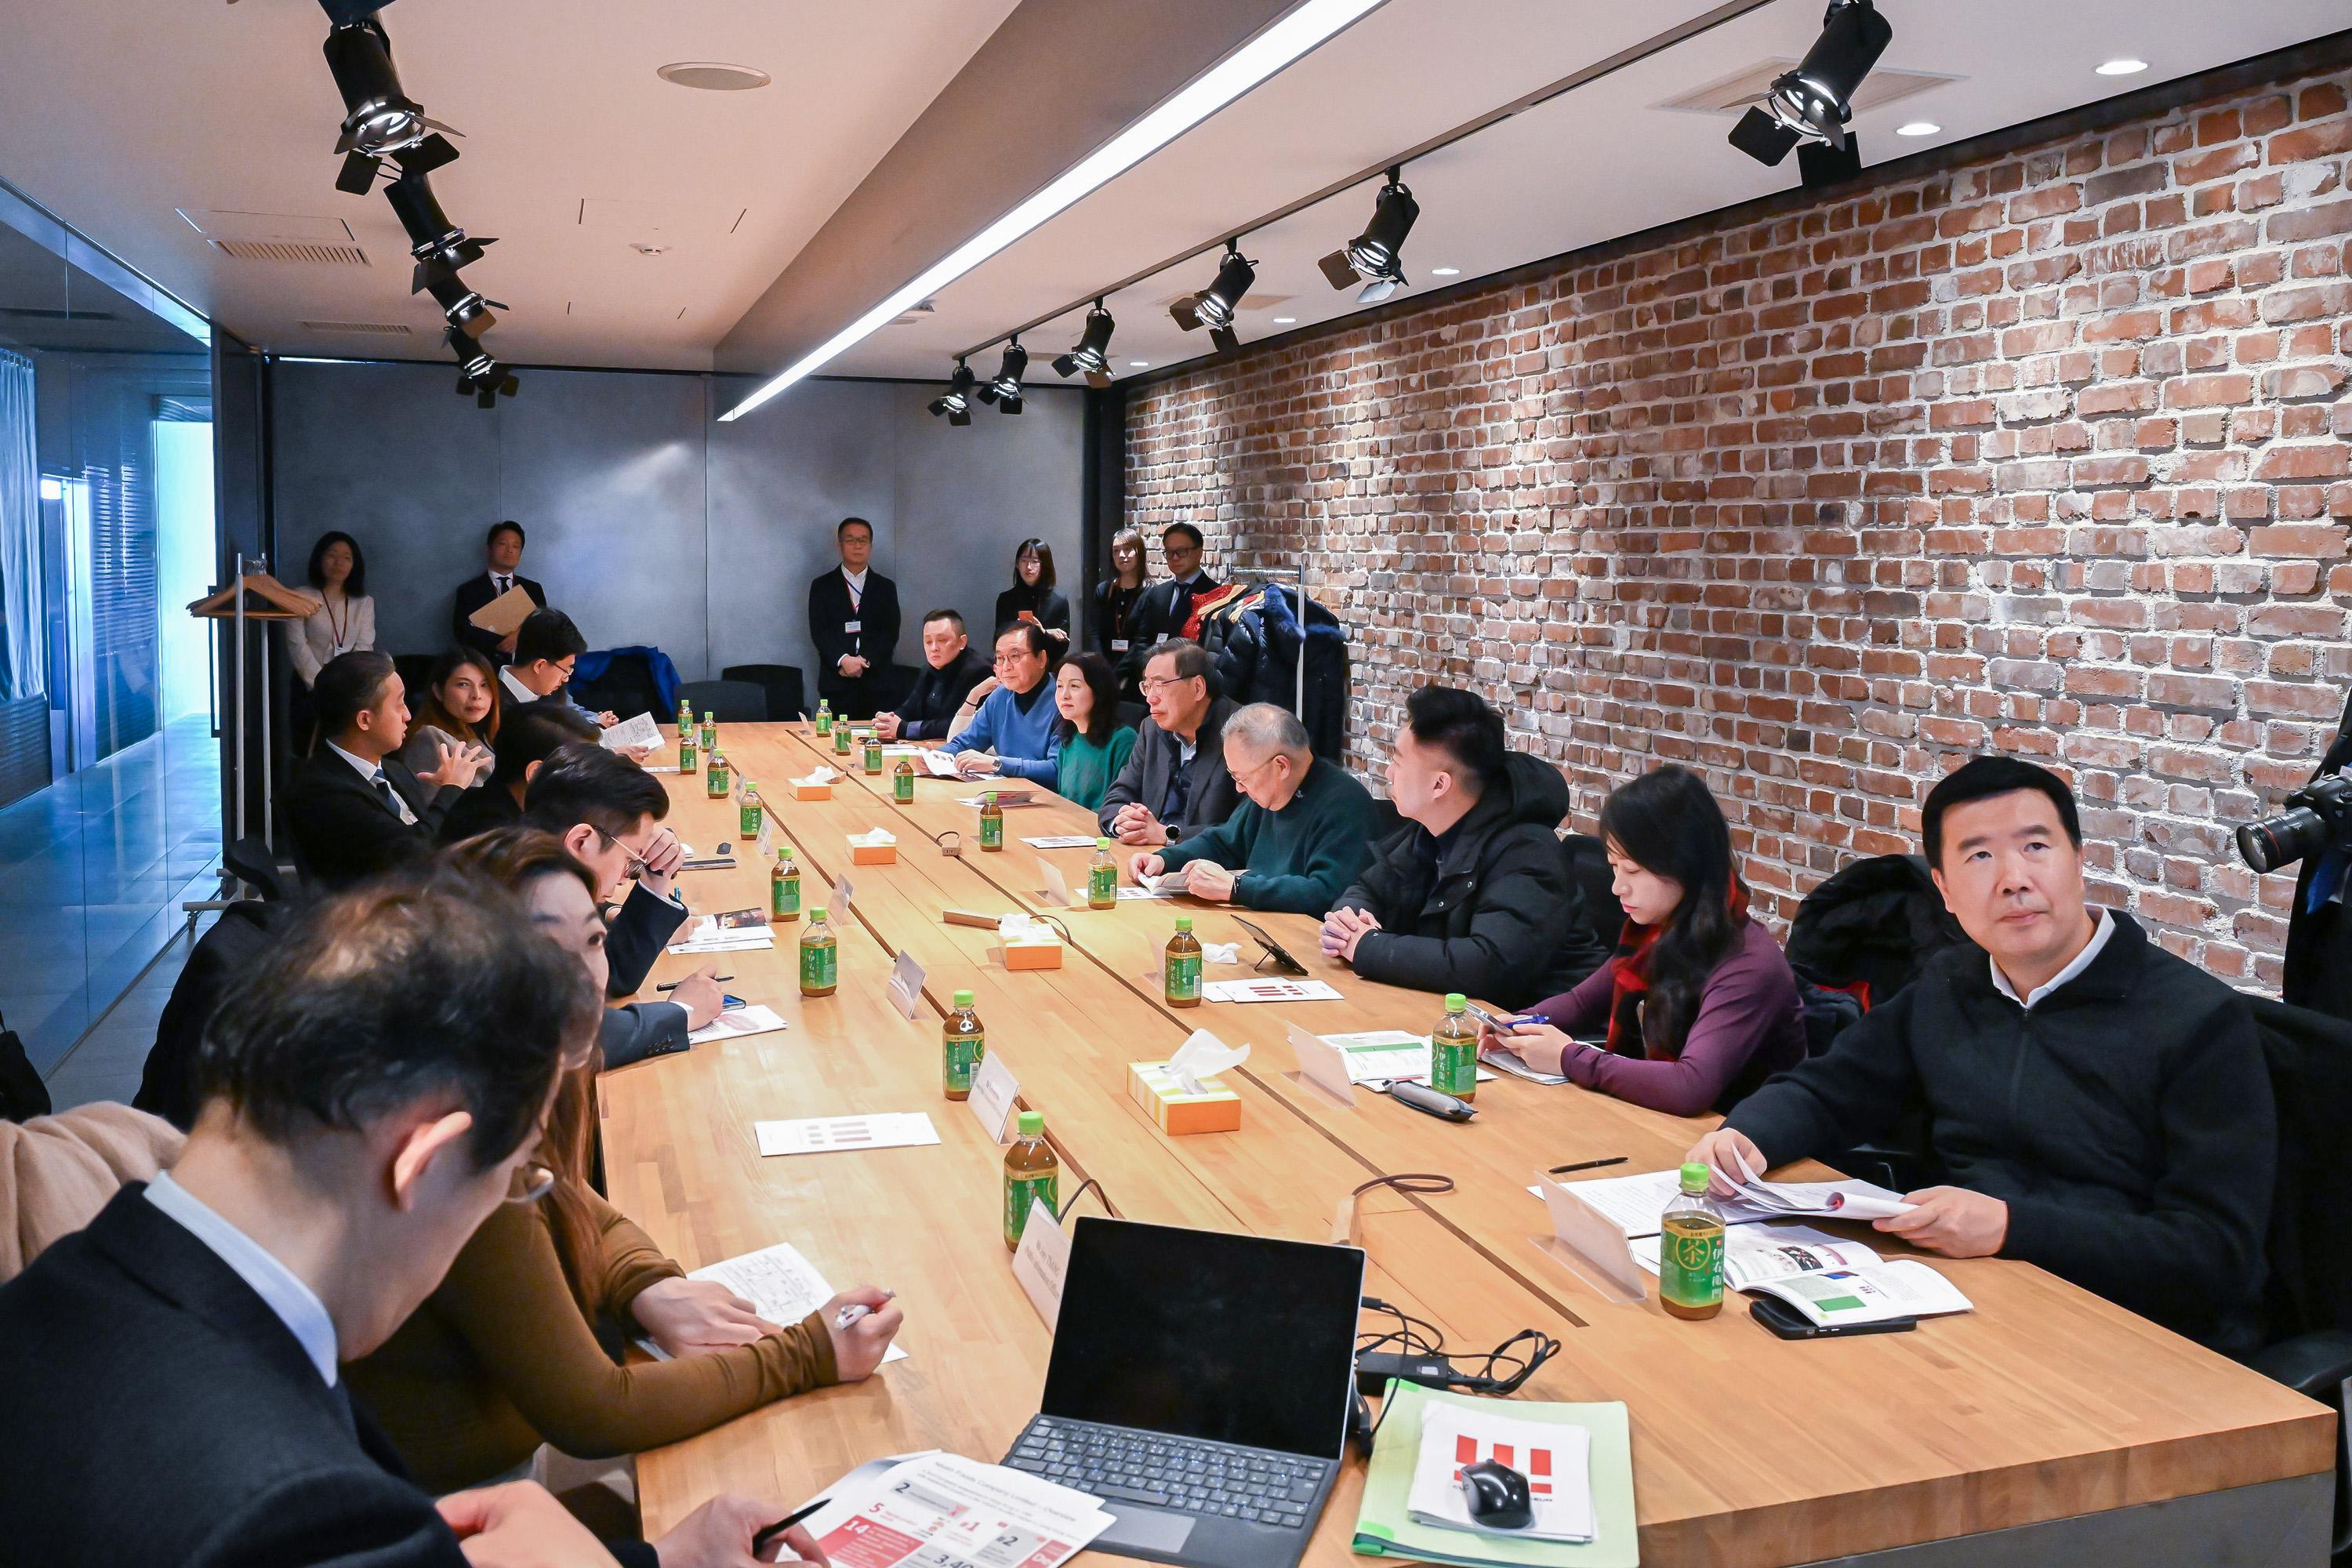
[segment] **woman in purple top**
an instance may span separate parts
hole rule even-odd
[[[1804,1059],[1806,1037],[1796,982],[1775,938],[1747,913],[1747,893],[1734,872],[1727,825],[1702,779],[1671,763],[1615,789],[1602,806],[1601,826],[1617,896],[1628,918],[1616,955],[1572,990],[1537,1005],[1528,1022],[1498,1037],[1490,1030],[1482,1045],[1510,1049],[1530,1067],[1653,1110],[1685,1116],[1727,1110],[1770,1076]]]

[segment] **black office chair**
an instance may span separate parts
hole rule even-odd
[[[904,701],[920,677],[921,669],[916,667],[893,663],[884,674],[882,688],[882,700],[877,710],[894,710]]]
[[[291,891],[274,853],[265,844],[261,835],[255,834],[223,846],[222,863],[228,871],[254,890],[264,901],[281,902],[288,900]]]
[[[728,667],[719,672],[723,680],[749,682],[761,686],[766,692],[769,717],[777,720],[792,720],[808,710],[803,673],[798,667],[775,664],[751,664]]]
[[[679,688],[680,701],[690,704],[696,715],[710,717],[719,721],[765,721],[772,716],[767,692],[761,686],[748,681],[725,679],[686,683]]]

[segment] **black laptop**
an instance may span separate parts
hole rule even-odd
[[[1003,1462],[1097,1497],[1117,1521],[1091,1548],[1133,1557],[1210,1568],[1288,1568],[1300,1561],[1339,1468],[1346,1442],[1365,1255],[1360,1249],[1082,1216],[1076,1223],[1042,1406]]]

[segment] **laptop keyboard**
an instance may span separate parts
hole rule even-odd
[[[1040,1415],[1021,1436],[1004,1464],[1105,1499],[1149,1505],[1205,1517],[1218,1517],[1293,1529],[1305,1528],[1323,1478],[1323,1464],[1264,1450],[1240,1448],[1138,1430],[1060,1420]]]

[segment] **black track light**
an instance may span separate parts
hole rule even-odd
[[[456,388],[459,394],[474,395],[480,409],[493,409],[499,395],[512,397],[519,390],[519,379],[463,331],[454,325],[445,333],[445,342],[457,359],[461,374]]]
[[[1230,238],[1215,279],[1210,289],[1177,300],[1171,307],[1171,314],[1181,329],[1189,331],[1206,326],[1218,351],[1231,352],[1238,348],[1238,338],[1232,329],[1236,310],[1255,280],[1255,266],[1239,252],[1237,241]]]
[[[438,283],[455,281],[458,269],[481,259],[485,247],[498,242],[493,237],[473,238],[448,219],[434,195],[425,174],[411,170],[386,186],[386,197],[412,243],[412,254],[417,264],[413,273],[412,292],[422,292]]]
[[[454,276],[446,279],[437,279],[426,285],[428,291],[442,309],[449,325],[470,338],[479,338],[494,325],[497,319],[492,310],[509,309],[501,302],[488,300]]]
[[[1335,289],[1347,289],[1360,278],[1367,280],[1358,296],[1359,303],[1378,303],[1406,285],[1401,259],[1402,245],[1419,216],[1418,205],[1401,179],[1401,169],[1391,168],[1376,199],[1374,215],[1364,232],[1348,246],[1321,258],[1318,267]]]
[[[1028,354],[1016,337],[1006,347],[998,374],[987,383],[979,386],[976,395],[981,400],[996,405],[1002,413],[1017,416],[1023,412],[1022,375],[1025,373]]]
[[[453,129],[426,118],[420,105],[404,95],[391,59],[388,40],[379,22],[372,17],[334,26],[324,46],[325,57],[348,110],[334,151],[346,156],[336,186],[351,195],[367,193],[383,159],[393,159],[405,171],[422,174],[455,161],[458,152],[443,133]]]
[[[1859,153],[1846,132],[1853,95],[1891,41],[1894,29],[1870,0],[1832,0],[1824,16],[1823,31],[1800,64],[1778,79],[1762,102],[1748,110],[1729,135],[1731,144],[1767,165],[1775,167],[1801,142],[1827,146],[1837,157],[1823,163],[1824,172],[1833,163],[1859,171]],[[1808,184],[1816,183],[1813,168],[1808,167]]]
[[[946,393],[929,404],[929,412],[935,416],[945,415],[951,426],[962,426],[971,424],[971,398],[977,383],[977,376],[960,357]]]
[[[1064,379],[1082,373],[1090,387],[1102,388],[1111,384],[1107,352],[1116,324],[1099,298],[1087,314],[1080,342],[1068,352],[1054,360],[1053,368]]]

